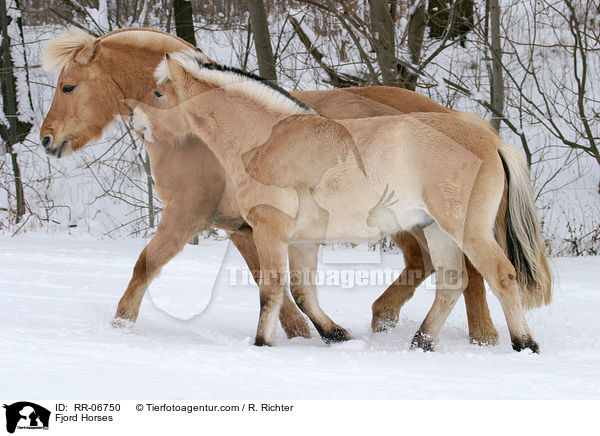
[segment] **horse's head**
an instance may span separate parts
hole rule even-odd
[[[84,147],[88,142],[101,136],[103,130],[119,112],[119,103],[124,97],[117,84],[98,63],[92,62],[100,50],[100,43],[85,32],[71,30],[49,42],[43,52],[43,66],[52,73],[59,73],[55,94],[49,111],[45,119],[40,132],[41,143],[48,154],[60,157],[66,156]]]
[[[156,86],[135,108],[130,119],[132,127],[141,134],[146,141],[172,142],[194,133],[206,141],[211,134],[211,126],[202,124],[210,122],[198,115],[208,110],[207,101],[204,97],[206,92],[215,89],[204,82],[193,77],[181,64],[187,62],[206,61],[202,51],[185,50],[186,51],[165,56],[164,60],[157,67],[154,76],[156,80]]]
[[[129,116],[137,103],[154,85],[151,74],[166,53],[192,46],[173,35],[151,29],[131,28],[117,30],[97,38],[78,30],[70,30],[50,41],[44,49],[42,62],[45,69],[59,77],[52,104],[42,126],[40,134],[41,144],[49,154],[59,157],[66,156],[82,148],[91,141],[100,137],[105,127],[118,115]]]

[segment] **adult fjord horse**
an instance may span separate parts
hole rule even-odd
[[[44,51],[43,66],[58,76],[57,90],[41,131],[42,144],[49,154],[62,157],[82,148],[90,141],[100,136],[104,128],[118,115],[129,116],[137,100],[142,99],[152,88],[152,73],[164,55],[189,46],[186,42],[172,35],[150,29],[131,28],[114,31],[96,39],[82,31],[69,31],[50,41]],[[162,219],[156,233],[137,261],[131,280],[117,310],[116,320],[136,320],[143,295],[150,282],[164,264],[177,254],[194,234],[209,226],[224,228],[243,256],[254,275],[259,271],[259,265],[251,228],[243,223],[227,188],[224,171],[214,156],[199,139],[190,137],[176,145],[144,144],[149,154],[156,188],[165,206]],[[325,115],[346,118],[373,116],[419,111],[445,112],[449,110],[416,93],[396,88],[369,87],[327,91],[301,91],[293,94]],[[398,233],[392,237],[403,252],[406,266],[401,275],[373,305],[373,329],[379,329],[397,320],[400,308],[413,294],[416,287],[431,273],[430,262],[410,233]],[[473,341],[484,344],[496,342],[497,334],[489,316],[482,278],[467,261],[469,281],[465,294],[470,336]],[[279,318],[288,336],[310,336],[307,324],[290,299],[286,295]],[[324,315],[312,314],[322,335],[335,334],[335,324]],[[300,269],[303,263],[316,264],[316,254],[291,253],[290,259]],[[300,297],[302,286],[293,285],[291,291]]]
[[[252,227],[261,267],[260,292],[261,308],[255,345],[274,345],[275,326],[285,287],[286,262],[290,246],[318,247],[321,242],[348,241],[357,242],[374,241],[402,230],[423,226],[438,282],[434,304],[412,342],[413,346],[430,349],[443,324],[466,285],[462,250],[483,274],[503,306],[514,350],[539,350],[524,316],[521,295],[530,295],[533,300],[543,298],[549,283],[541,241],[541,232],[529,180],[529,174],[523,154],[500,139],[490,125],[475,115],[463,113],[415,113],[407,115],[343,120],[325,118],[278,87],[264,83],[256,76],[209,62],[203,53],[187,49],[167,56],[154,73],[159,86],[133,111],[132,124],[148,141],[173,141],[191,134],[200,137],[213,152],[227,173],[236,192],[240,213]],[[503,193],[505,176],[509,181],[507,233],[516,237],[506,248],[514,266],[496,240],[493,229]],[[333,215],[337,224],[330,228]]]

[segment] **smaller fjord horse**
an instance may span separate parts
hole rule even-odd
[[[286,260],[290,247],[337,241],[372,241],[416,226],[424,228],[437,278],[437,293],[432,307],[412,342],[413,346],[430,349],[443,324],[467,284],[463,252],[488,282],[503,307],[514,349],[539,351],[524,316],[521,294],[545,294],[550,279],[545,268],[541,235],[523,153],[500,139],[486,122],[474,115],[462,113],[415,113],[408,115],[334,121],[323,117],[279,88],[249,74],[212,63],[199,51],[184,50],[167,56],[154,72],[158,87],[133,111],[132,124],[148,141],[172,141],[194,134],[203,140],[221,163],[233,185],[241,215],[252,227],[261,267],[260,292],[261,308],[255,343],[261,346],[274,344],[276,321],[285,286]],[[509,182],[507,223],[508,257],[494,237],[494,225],[503,192],[505,176]]]

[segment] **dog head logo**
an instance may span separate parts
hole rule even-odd
[[[9,433],[14,433],[17,428],[22,429],[48,429],[50,415],[50,411],[34,403],[24,401],[2,406],[6,409],[6,428]]]

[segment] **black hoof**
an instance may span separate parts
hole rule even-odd
[[[513,350],[519,352],[526,349],[530,349],[534,353],[539,354],[539,345],[531,337],[527,336],[522,338],[512,338],[512,346]]]
[[[354,338],[343,328],[338,326],[326,332],[321,332],[321,336],[323,340],[326,344],[338,343],[348,341]]]
[[[259,337],[257,336],[255,339],[254,346],[255,346],[261,347],[266,346],[268,347],[273,346],[265,340],[263,339],[265,338]]]
[[[393,329],[397,326],[398,320],[389,318],[380,318],[376,319],[374,318],[372,322],[372,331],[375,333],[380,333],[388,331]]]
[[[418,349],[428,352],[432,352],[433,350],[434,342],[433,338],[429,335],[419,330],[412,339],[410,348],[413,350]]]

